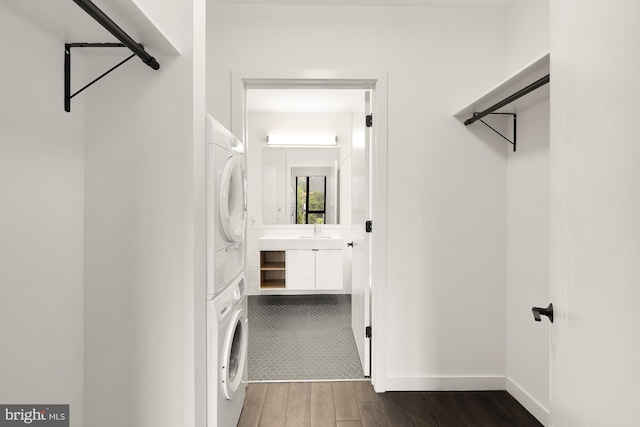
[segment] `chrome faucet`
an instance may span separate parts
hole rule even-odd
[[[315,236],[317,236],[321,234],[321,226],[317,226],[319,225],[316,223],[314,223],[314,227],[313,234]]]

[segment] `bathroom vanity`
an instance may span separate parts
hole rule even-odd
[[[336,236],[323,236],[265,236],[259,239],[260,261],[260,290],[267,290],[285,289],[290,290],[341,290],[343,286],[343,238]]]

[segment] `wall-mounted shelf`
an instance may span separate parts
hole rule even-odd
[[[456,112],[454,116],[464,121],[473,115],[474,112],[480,112],[537,80],[549,74],[550,56],[547,52],[504,80],[476,98],[468,104]],[[499,112],[514,113],[549,98],[549,86],[547,85],[496,111]]]
[[[97,23],[72,1],[6,0],[0,0],[36,26],[64,43],[94,43],[117,42],[118,40]],[[115,21],[134,39],[155,55],[164,54],[174,55],[180,53],[178,48],[157,25],[154,21],[135,0],[92,0],[95,4]],[[106,49],[96,50],[90,52],[107,53]],[[127,49],[119,49],[121,54]]]
[[[549,87],[550,53],[546,53],[535,60],[489,90],[455,113],[454,116],[464,122],[465,125],[470,125],[479,120],[513,145],[513,151],[516,151],[516,134],[517,112],[549,98],[550,92]],[[481,119],[484,114],[493,114],[510,115],[513,119],[513,135],[512,140],[506,137]]]
[[[76,0],[64,2],[41,2],[25,0],[2,0],[28,19],[64,42],[64,108],[66,112],[71,112],[71,99],[137,55],[144,64],[155,70],[160,70],[160,64],[146,49],[142,36],[134,38],[130,35],[128,27],[136,30],[136,34],[146,34],[148,42],[164,50],[168,50],[172,53],[180,53],[135,0],[113,0],[103,5],[98,5],[92,0]],[[75,92],[71,91],[71,48],[90,49],[103,52],[126,48],[129,56]],[[100,37],[100,42],[93,42],[89,40]],[[108,7],[108,11],[103,10],[104,5]],[[78,37],[70,42],[68,39]],[[118,43],[113,42],[114,38]]]
[[[286,288],[286,251],[282,250],[275,251],[260,251],[260,289],[282,289]]]

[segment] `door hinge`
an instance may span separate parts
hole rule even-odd
[[[372,114],[366,116],[366,127],[372,127],[373,123],[373,121]]]
[[[367,326],[365,329],[365,337],[367,338],[371,338],[372,336],[372,331],[371,326]]]
[[[365,230],[367,233],[371,233],[372,231],[372,222],[371,220],[367,220],[365,224]]]

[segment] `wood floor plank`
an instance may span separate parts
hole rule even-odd
[[[311,427],[311,383],[291,383],[289,390],[285,421],[285,427]]]
[[[496,424],[497,421],[496,414],[492,413],[491,409],[484,400],[480,397],[482,392],[458,392],[456,391],[447,393],[452,399],[449,404],[458,414],[459,418],[465,422],[469,426],[476,425],[490,427],[504,425],[513,425],[512,419],[502,424]]]
[[[494,393],[490,396],[512,417],[519,427],[542,427],[542,424],[530,413],[512,396],[508,392],[502,393]]]
[[[543,427],[540,423],[510,395],[504,391],[474,392],[399,392],[375,393],[369,382],[317,382],[313,383],[274,383],[250,384],[238,427],[345,427]]]
[[[455,399],[453,392],[423,392],[422,395],[424,402],[423,406],[424,410],[424,416],[431,421],[432,425],[440,427],[476,427],[481,424],[473,424],[469,425],[462,415],[464,412],[464,408],[459,408]]]
[[[259,424],[260,427],[284,427],[290,383],[268,383],[267,393],[264,402]]]
[[[336,382],[332,383],[335,407],[336,421],[360,420],[360,413],[356,397],[354,386],[352,382]]]
[[[438,414],[442,410],[439,406],[431,404],[426,400],[421,392],[391,392],[382,394],[389,421],[395,425],[402,425],[403,422],[411,423],[422,426],[430,426],[438,427],[442,425],[447,427],[454,425],[444,423],[440,425]],[[451,418],[445,416],[445,420],[450,422]]]
[[[380,401],[380,397],[378,395],[375,391],[371,382],[367,381],[356,381],[353,382],[356,394],[356,398],[358,402],[373,401]]]
[[[470,412],[475,419],[479,418],[484,419],[487,425],[491,425],[500,426],[507,425],[520,426],[514,419],[492,396],[494,394],[501,394],[507,392],[493,391],[487,391],[485,392],[464,392],[464,402],[468,402],[467,404]]]
[[[384,399],[383,402],[386,416],[390,427],[432,427],[432,424],[427,424],[422,420],[415,417],[389,400]]]
[[[336,427],[335,407],[332,383],[326,382],[315,382],[311,384],[311,427]]]
[[[238,425],[238,427],[258,427],[263,405],[265,399],[268,386],[265,382],[259,384],[249,384],[247,387],[247,391],[243,407]]]
[[[385,410],[382,402],[374,401],[365,401],[363,402],[358,402],[363,427],[389,427]]]

